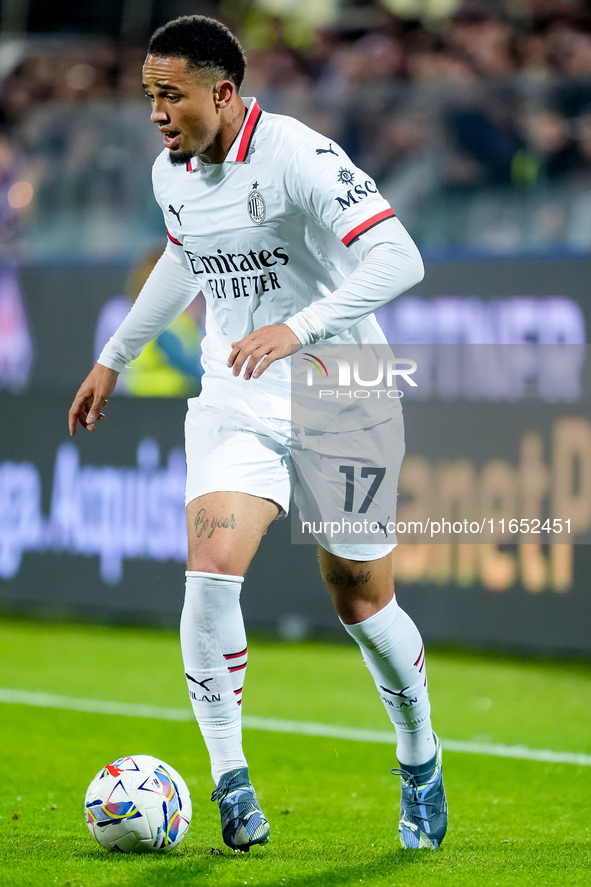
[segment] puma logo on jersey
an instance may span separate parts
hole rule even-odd
[[[180,218],[180,214],[181,212],[184,207],[184,205],[180,205],[182,206],[178,210],[175,210],[171,203],[168,208],[169,212],[176,216],[177,219],[180,226],[182,226],[182,223]]]
[[[338,156],[337,152],[334,151],[332,147],[332,143],[329,143],[329,148],[327,149],[317,148],[316,150],[316,154],[319,155],[324,154],[328,154],[329,153],[335,155],[333,156]]]

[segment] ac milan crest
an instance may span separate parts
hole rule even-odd
[[[254,183],[253,190],[249,193],[247,206],[249,215],[253,223],[259,225],[264,221],[266,214],[266,204],[263,196],[257,187],[258,183]]]

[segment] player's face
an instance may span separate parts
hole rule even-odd
[[[199,155],[207,162],[218,162],[219,145],[222,127],[218,104],[219,91],[216,84],[208,83],[203,75],[188,68],[184,59],[148,55],[143,68],[143,85],[147,96],[152,102],[151,120],[157,124],[163,136],[164,145],[170,152],[170,159],[173,164],[185,164],[191,157]]]

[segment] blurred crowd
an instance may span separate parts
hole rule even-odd
[[[227,21],[243,40],[250,60],[243,94],[255,94],[265,110],[294,115],[335,140],[372,176],[421,245],[432,249],[465,246],[504,251],[563,245],[587,251],[591,248],[591,9],[588,3],[563,0],[522,0],[495,12],[492,4],[461,6],[450,19],[425,21],[399,18],[382,8],[367,17],[367,26],[338,27],[318,29],[307,43],[294,45],[281,21],[269,18],[265,39],[251,37],[241,22]],[[107,40],[39,39],[0,42],[0,240],[6,244],[28,236],[30,249],[43,242],[55,252],[84,237],[84,248],[107,255],[125,242],[130,250],[160,229],[161,223],[150,193],[149,166],[162,144],[150,123],[139,80],[145,47],[119,46]]]

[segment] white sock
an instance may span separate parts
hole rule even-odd
[[[247,766],[242,747],[241,714],[242,690],[247,661],[247,642],[240,604],[240,594],[243,577],[187,571],[185,598],[180,627],[181,647],[189,694],[194,712],[210,756],[212,776],[216,785],[222,774],[234,769]]]
[[[391,601],[380,611],[362,622],[352,625],[343,624],[345,629],[359,644],[363,658],[375,681],[378,691],[396,731],[397,741],[397,755],[399,762],[409,765],[419,765],[427,762],[436,754],[430,718],[430,706],[427,689],[424,648],[421,637],[413,621],[398,605],[395,596]]]

